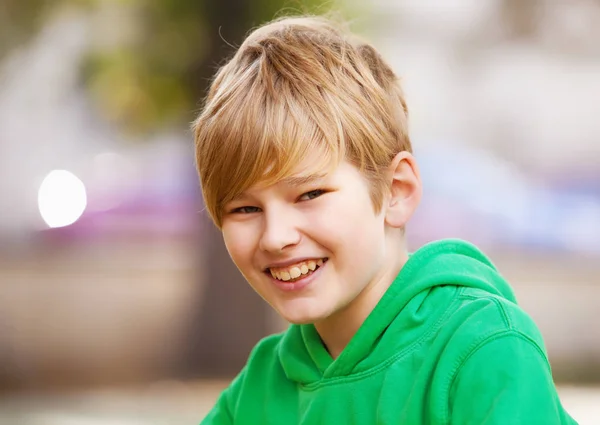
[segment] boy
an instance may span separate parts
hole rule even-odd
[[[395,74],[374,49],[322,17],[282,18],[253,31],[214,79],[201,115],[194,124],[197,163],[207,210],[222,233],[231,258],[254,290],[292,325],[286,332],[265,338],[254,348],[245,367],[221,396],[202,424],[552,424],[575,424],[559,402],[541,335],[532,320],[517,306],[513,292],[488,259],[471,244],[453,239],[428,244],[409,256],[403,231],[421,198],[421,182],[407,131],[407,108]]]

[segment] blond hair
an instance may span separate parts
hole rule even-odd
[[[400,151],[412,151],[407,129],[407,107],[397,77],[372,46],[359,40],[334,22],[322,17],[303,16],[278,19],[253,31],[239,48],[231,60],[218,71],[208,93],[203,110],[193,125],[195,136],[197,166],[206,207],[216,225],[221,228],[224,205],[257,183],[271,184],[293,173],[300,162],[310,154],[320,159],[314,168],[335,167],[344,158],[356,166],[370,182],[370,194],[375,211],[379,213],[386,188],[385,172],[393,157]]]

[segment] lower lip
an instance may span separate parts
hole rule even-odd
[[[269,273],[269,276],[277,287],[282,290],[288,292],[292,292],[299,291],[304,288],[315,280],[325,266],[326,262],[309,275],[299,280],[292,282],[287,282],[279,280],[272,277]]]

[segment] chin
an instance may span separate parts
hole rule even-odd
[[[312,324],[316,321],[314,320],[309,318],[301,319],[289,318],[289,319],[284,317],[285,320],[290,323],[294,325],[301,325]]]
[[[315,322],[319,320],[319,318],[309,314],[304,314],[297,312],[291,312],[279,311],[280,316],[286,321],[292,324],[299,325],[310,324]]]
[[[278,312],[281,317],[288,322],[296,325],[313,324],[320,321],[324,320],[328,315],[325,310],[315,310],[314,306],[304,309],[297,306],[294,308],[287,307],[283,309],[279,309]]]

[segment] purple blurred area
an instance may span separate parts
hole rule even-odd
[[[557,255],[563,254],[593,256],[600,256],[600,177],[600,169],[594,174],[582,179],[570,170],[560,170],[560,175],[542,176],[529,174],[516,165],[485,151],[441,143],[430,151],[417,151],[425,192],[424,199],[416,218],[409,228],[418,244],[444,236],[465,238],[487,249],[494,249],[542,252]]]

